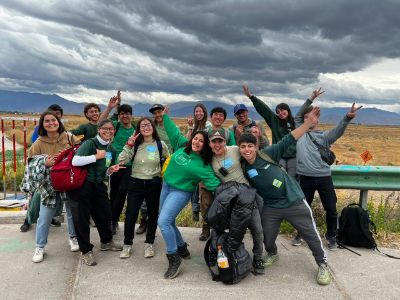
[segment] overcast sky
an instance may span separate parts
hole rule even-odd
[[[181,1],[76,0],[62,1],[36,0],[0,0],[0,89],[58,94],[70,100],[105,103],[120,88],[125,102],[165,103],[188,100],[214,100],[234,103],[247,102],[241,88],[242,84],[248,84],[252,92],[272,105],[285,102],[291,105],[300,105],[315,88],[322,87],[326,92],[320,100],[320,106],[344,106],[353,101],[367,106],[400,112],[400,1],[356,0],[318,1],[314,0],[202,1],[195,0]]]

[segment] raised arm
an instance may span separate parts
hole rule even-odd
[[[165,129],[173,149],[177,150],[179,148],[183,147],[188,141],[188,139],[181,133],[179,129],[169,117],[167,114],[168,110],[168,108],[166,108],[163,117],[163,121]]]
[[[336,140],[340,138],[343,134],[348,125],[351,121],[357,115],[357,111],[361,109],[362,107],[363,106],[355,107],[355,103],[353,103],[350,109],[344,117],[337,125],[337,126],[333,128],[326,133],[326,138],[329,144],[333,144]]]
[[[276,122],[278,122],[278,118],[274,112],[270,109],[270,107],[261,100],[252,94],[251,93],[248,87],[249,86],[243,85],[243,89],[244,93],[252,102],[254,107],[261,117],[263,117],[266,122],[270,128],[274,127]]]
[[[119,106],[121,100],[120,95],[120,91],[118,91],[117,95],[110,98],[109,102],[106,109],[101,114],[99,118],[99,122],[104,119],[107,119],[111,111]]]
[[[304,122],[304,113],[307,109],[313,102],[316,98],[325,92],[326,91],[322,91],[320,87],[318,90],[314,90],[311,94],[310,96],[299,109],[299,110],[295,116],[294,121],[295,119],[295,126],[298,127]]]

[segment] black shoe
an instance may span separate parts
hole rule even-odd
[[[207,241],[210,236],[210,228],[208,224],[203,224],[202,231],[202,232],[199,237],[199,240],[202,241]]]
[[[61,226],[61,222],[54,218],[52,218],[51,225],[53,226],[60,227]]]
[[[27,219],[25,219],[23,225],[21,225],[20,230],[22,232],[26,232],[30,229],[31,225],[29,224]]]
[[[138,228],[137,227],[136,234],[138,234],[139,235],[145,233],[147,228],[147,221],[145,217],[142,217]]]
[[[255,275],[261,275],[265,274],[264,266],[264,262],[262,258],[260,259],[253,259],[253,269],[252,273]]]
[[[179,253],[175,253],[173,254],[167,254],[168,262],[169,260],[169,265],[168,269],[164,275],[164,278],[168,279],[172,279],[178,276],[184,264],[184,260],[177,254]]]
[[[115,235],[117,232],[119,226],[118,222],[116,222],[112,221],[110,225],[111,229],[112,235]]]
[[[184,259],[190,259],[191,257],[190,253],[187,248],[187,243],[186,243],[182,246],[178,246],[178,248],[177,252],[180,257]]]
[[[199,222],[200,219],[199,212],[195,211],[192,213],[192,217],[193,221],[198,222]]]

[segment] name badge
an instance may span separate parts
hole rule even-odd
[[[112,157],[112,152],[106,152],[106,157],[105,155],[106,163],[106,167],[109,167],[111,165]]]
[[[283,182],[277,179],[274,179],[272,185],[278,188],[280,188],[282,186]]]
[[[256,169],[249,169],[251,170],[247,171],[247,173],[250,179],[251,178],[252,178],[258,175],[258,173]]]

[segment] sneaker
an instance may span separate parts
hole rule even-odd
[[[107,250],[116,251],[121,251],[123,248],[123,246],[118,244],[115,244],[114,241],[111,241],[107,243],[101,243],[100,250],[103,251],[109,251]]]
[[[200,219],[199,212],[196,211],[192,213],[192,217],[193,221],[198,222],[199,222]]]
[[[61,222],[58,220],[54,218],[52,218],[51,223],[52,226],[60,227],[61,226]]]
[[[335,251],[339,248],[338,247],[336,240],[336,237],[329,237],[325,235],[325,238],[327,242],[328,249],[331,251]]]
[[[35,263],[39,263],[43,261],[44,257],[44,248],[36,247],[32,260]]]
[[[263,259],[253,259],[253,271],[252,271],[254,275],[261,275],[265,274],[264,263]]]
[[[172,279],[178,276],[182,269],[184,264],[184,260],[176,253],[172,254],[167,254],[169,265],[168,269],[164,275],[164,278],[168,279]]]
[[[79,251],[79,245],[76,237],[72,237],[74,238],[69,239],[69,243],[71,252],[75,252]]]
[[[328,267],[326,263],[323,263],[319,265],[316,280],[318,284],[322,285],[326,285],[330,284],[331,280],[331,275]]]
[[[273,264],[279,260],[279,255],[277,254],[273,254],[267,253],[267,254],[264,260],[264,267],[269,267]]]
[[[27,219],[26,218],[24,222],[22,226],[21,224],[20,231],[22,232],[26,232],[30,229],[31,225],[29,224]]]
[[[145,243],[144,248],[144,256],[145,258],[149,258],[154,257],[154,253],[153,244],[147,243]]]
[[[122,251],[120,255],[121,260],[122,259],[125,259],[130,257],[132,253],[132,245],[125,245],[124,243]]]
[[[301,246],[302,242],[301,236],[297,234],[292,240],[291,243],[292,246]]]
[[[94,256],[92,251],[90,251],[84,254],[82,254],[82,260],[86,265],[90,266],[94,266],[98,263],[95,260]]]

